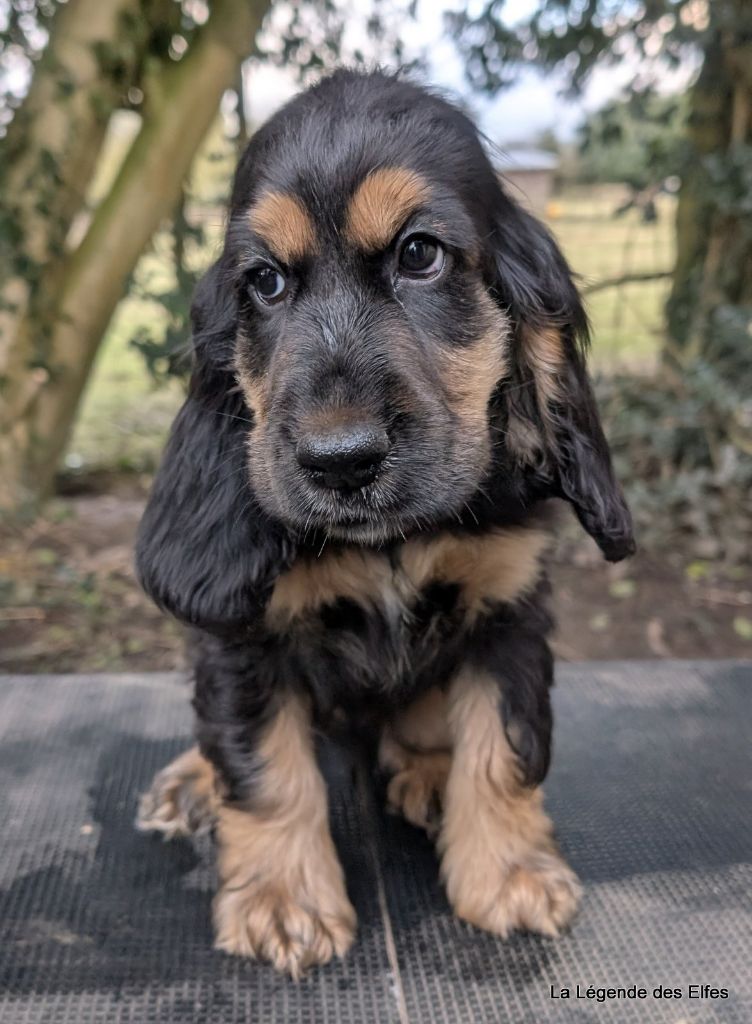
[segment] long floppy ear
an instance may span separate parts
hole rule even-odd
[[[547,491],[570,502],[585,530],[595,539],[608,561],[618,561],[634,553],[635,547],[631,516],[616,478],[584,362],[589,335],[587,318],[568,265],[548,230],[501,191],[493,232],[493,293],[515,322],[512,365],[508,380],[498,395],[505,408],[507,443],[518,460],[534,468],[538,479],[547,481]]]
[[[235,298],[219,263],[199,283],[192,309],[194,364],[188,396],[177,416],[140,525],[136,551],[136,568],[141,584],[158,605],[186,623],[214,630],[249,622],[257,613],[276,574],[291,563],[295,546],[286,531],[263,513],[252,491],[247,466],[247,437],[252,421],[232,374],[231,364],[237,314]]]

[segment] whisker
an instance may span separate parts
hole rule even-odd
[[[245,417],[234,414],[226,413],[219,410],[210,410],[213,414],[227,418],[233,419],[254,426],[254,421]]]
[[[223,459],[215,468],[216,471],[232,460],[238,451],[244,450],[246,446],[245,442],[242,442],[230,449],[227,458]]]
[[[233,529],[237,528],[244,514],[251,505],[253,501],[252,496],[241,508],[237,515],[233,525]]]
[[[468,502],[463,502],[464,506],[470,514],[477,525],[480,525],[477,517]]]
[[[240,476],[247,482],[247,478],[244,471],[246,467],[237,467],[219,479],[215,481],[211,489],[207,493],[206,497],[207,499],[214,495],[221,485],[232,479],[233,477]]]

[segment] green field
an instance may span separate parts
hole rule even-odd
[[[141,324],[159,324],[164,315],[157,303],[128,297],[120,305],[103,344],[84,401],[67,458],[70,469],[145,470],[152,469],[181,396],[179,384],[155,388],[140,354],[128,344]],[[669,268],[672,260],[673,201],[665,196],[660,202],[658,222],[644,225],[634,211],[617,220],[612,215],[623,193],[618,187],[567,189],[550,207],[550,223],[569,260],[584,285],[628,273],[653,271]],[[587,303],[594,328],[593,367],[600,373],[623,367],[642,371],[653,366],[660,339],[663,306],[668,285],[665,280],[627,285],[594,294]],[[143,257],[139,274],[160,275],[165,271],[159,248],[164,240],[157,239],[156,251]]]
[[[596,187],[571,189],[556,199],[552,206],[555,216],[548,220],[568,259],[584,286],[633,273],[645,273],[670,269],[673,263],[674,217],[674,200],[666,195],[658,199],[658,221],[644,225],[635,210],[617,219],[612,216],[624,196],[624,190],[617,186]],[[660,343],[663,320],[663,309],[669,286],[668,279],[628,284],[595,293],[586,300],[593,327],[593,367],[600,372],[610,372],[617,368],[643,371],[653,366]]]

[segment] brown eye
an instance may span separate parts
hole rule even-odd
[[[252,288],[259,300],[268,305],[278,302],[287,295],[287,283],[283,275],[273,268],[266,266],[253,271],[250,278],[250,283]]]
[[[400,252],[399,261],[400,271],[406,276],[423,278],[436,276],[442,268],[444,263],[444,251],[441,245],[433,238],[423,235],[414,235],[405,242]]]

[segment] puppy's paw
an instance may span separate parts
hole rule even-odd
[[[149,790],[141,796],[135,827],[142,831],[156,831],[162,833],[166,840],[181,836],[201,834],[210,831],[215,822],[219,804],[212,767],[196,748],[191,748],[156,775]]]
[[[427,754],[413,754],[409,756],[404,767],[391,778],[387,791],[387,808],[392,813],[402,815],[408,822],[424,830],[432,839],[439,831],[444,796],[451,760],[449,753],[438,752]]]
[[[241,888],[229,883],[221,888],[214,900],[215,947],[231,954],[267,960],[279,971],[288,973],[296,980],[308,967],[329,962],[334,956],[343,957],[351,946],[355,934],[356,918],[354,910],[344,892],[323,894],[290,892],[274,883],[265,883],[253,878]]]
[[[490,863],[485,863],[483,872],[476,874],[473,865],[443,864],[449,898],[456,915],[483,929],[505,937],[516,928],[554,937],[568,924],[576,912],[582,891],[576,875],[556,851],[534,851],[517,864],[489,869]]]

